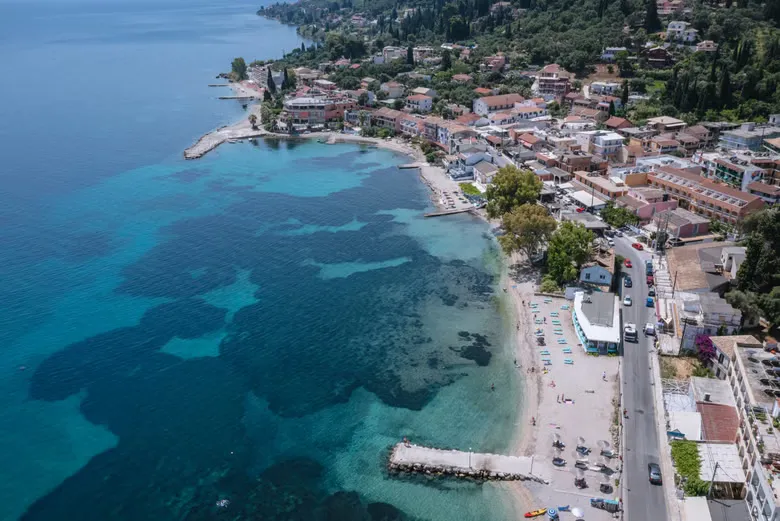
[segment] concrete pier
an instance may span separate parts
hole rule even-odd
[[[464,208],[454,209],[428,213],[424,214],[424,217],[435,217],[470,212],[475,208],[473,207]]]
[[[548,471],[547,466],[533,457],[522,457],[439,449],[410,444],[399,443],[393,447],[388,464],[388,470],[393,473],[414,473],[486,480],[531,480],[546,484],[550,481],[545,477]]]

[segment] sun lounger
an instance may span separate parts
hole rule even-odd
[[[556,317],[558,316],[558,312],[557,311],[554,311],[550,312],[550,314],[551,316]]]
[[[552,363],[550,359],[542,359],[543,364],[546,366],[552,365]]]
[[[575,364],[574,363],[572,359],[566,358],[568,359],[564,359],[564,364],[571,365]]]
[[[550,354],[549,350],[543,350],[539,352],[541,353],[539,354],[544,355],[550,355]]]
[[[559,331],[563,331],[562,327],[556,327],[555,326],[554,331],[558,332]]]
[[[567,304],[563,304],[565,305],[562,305],[560,309],[563,310],[569,310],[569,305]]]
[[[568,342],[564,339],[557,339],[557,342],[560,344],[565,344]]]
[[[533,309],[532,312],[534,314],[536,314],[540,312],[538,309]]]
[[[565,354],[570,354],[572,353],[572,349],[568,347],[566,347],[562,349],[562,352]]]
[[[555,331],[554,334],[557,335],[562,335],[564,334],[563,331]]]

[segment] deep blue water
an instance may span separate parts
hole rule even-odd
[[[0,485],[0,519],[49,520],[361,519],[493,520],[504,514],[501,494],[491,485],[390,480],[383,471],[387,448],[406,435],[419,442],[479,450],[504,450],[513,427],[517,395],[510,378],[508,337],[496,284],[498,253],[484,225],[469,218],[423,219],[429,195],[412,172],[395,168],[405,160],[386,151],[312,143],[267,141],[226,146],[198,161],[184,162],[180,152],[203,131],[242,116],[242,106],[221,100],[205,85],[238,54],[250,59],[272,57],[300,42],[293,30],[254,16],[257,4],[214,5],[197,2],[0,2],[0,65],[14,77],[0,84],[0,124],[2,201],[0,208],[0,317],[0,465],[6,477]],[[219,499],[230,499],[227,509],[216,508]]]

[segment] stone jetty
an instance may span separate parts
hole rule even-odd
[[[224,126],[217,129],[204,135],[194,144],[183,152],[185,159],[197,159],[224,143],[233,141],[265,136],[270,134],[261,128],[252,129],[247,117],[232,125]],[[253,106],[250,110],[250,114],[254,113],[259,119],[260,113],[260,106]]]
[[[498,481],[530,480],[546,484],[550,481],[543,476],[547,473],[547,468],[538,458],[511,456],[431,448],[402,442],[392,448],[388,463],[388,471],[392,474],[420,474],[435,476]]]

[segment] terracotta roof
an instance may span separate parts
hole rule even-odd
[[[524,99],[521,95],[514,93],[509,94],[492,96],[487,96],[481,99],[488,107],[495,106],[504,106],[511,105],[518,102],[522,102]]]
[[[475,94],[476,93],[482,95],[492,94],[492,90],[486,88],[478,87],[474,89]]]
[[[535,113],[543,110],[538,107],[534,106],[533,107],[529,106],[526,106],[522,107],[518,107],[512,110],[517,114],[523,113]]]
[[[467,74],[457,74],[452,76],[452,80],[457,81],[467,82],[472,80],[471,76]]]
[[[767,195],[780,196],[780,187],[776,186],[769,185],[765,183],[759,181],[755,181],[746,186],[749,190],[753,190]]]
[[[541,139],[529,133],[524,133],[518,137],[518,140],[520,140],[533,145],[541,141]]]
[[[400,111],[384,107],[373,112],[373,117],[381,116],[389,118],[399,118],[404,114]]]
[[[731,336],[711,336],[710,338],[714,345],[721,351],[730,357],[734,352],[734,348],[735,344],[741,347],[747,347],[762,348],[763,346],[762,342],[750,335],[733,335]]]
[[[697,411],[701,414],[703,430],[702,429],[703,440],[708,441],[734,442],[736,440],[739,423],[739,418],[736,409],[729,405],[725,405],[702,402],[696,404]]]
[[[485,139],[490,142],[494,144],[501,144],[501,139],[495,136],[487,136]]]
[[[467,124],[474,122],[482,118],[478,115],[473,113],[468,113],[470,114],[466,114],[459,116],[456,120],[456,121]]]
[[[679,146],[680,143],[676,140],[672,139],[657,137],[651,138],[651,142],[653,142],[659,145],[664,146]]]
[[[552,74],[556,73],[562,77],[566,76],[567,77],[569,76],[569,72],[559,65],[557,64],[550,64],[541,69],[542,73]]]
[[[627,124],[630,126],[632,126],[631,122],[625,118],[618,117],[616,116],[612,116],[604,122],[604,125],[611,128],[617,128],[622,125]]]

